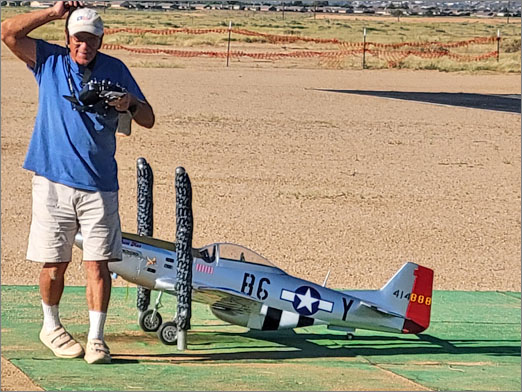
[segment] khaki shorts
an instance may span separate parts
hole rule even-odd
[[[122,244],[120,221],[118,210],[118,192],[102,192],[81,190],[50,181],[44,177],[35,175],[32,181],[32,195],[33,199],[32,214],[32,219],[28,244],[27,259],[32,261],[54,263],[71,261],[75,235],[81,230],[83,240],[83,260],[90,261],[113,260],[121,260]]]

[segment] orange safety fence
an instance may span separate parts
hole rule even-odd
[[[389,52],[370,49],[366,52],[387,61],[389,66],[392,67],[397,66],[399,62],[410,56],[416,56],[425,59],[432,59],[436,58],[447,57],[459,62],[468,62],[485,60],[485,59],[497,57],[497,51],[493,51],[475,56],[457,54],[444,51],[434,52],[425,52],[408,50],[406,51],[399,51]]]
[[[201,29],[195,29],[181,28],[157,30],[153,29],[127,28],[108,28],[104,30],[104,34],[107,35],[123,32],[134,34],[143,34],[147,33],[159,35],[170,35],[182,33],[187,34],[198,35],[214,33],[220,34],[229,33],[229,28]],[[338,44],[342,41],[335,39],[325,39],[296,36],[277,35],[242,29],[231,29],[230,32],[236,34],[248,36],[256,36],[265,38],[271,42],[278,43],[284,42],[286,43],[299,41],[321,43],[331,43]]]
[[[152,48],[135,48],[117,44],[103,44],[101,49],[112,50],[125,50],[133,53],[150,54],[166,54],[181,57],[198,57],[203,56],[221,58],[226,58],[228,54],[230,58],[249,57],[259,59],[271,59],[273,60],[283,58],[301,58],[324,57],[333,57],[350,55],[362,53],[362,49],[351,51],[307,51],[279,52],[258,52],[230,51],[229,53],[220,51],[194,51]]]
[[[333,39],[314,38],[299,36],[277,35],[242,29],[232,29],[224,28],[202,29],[177,28],[171,29],[112,28],[107,28],[104,33],[108,35],[123,32],[134,34],[144,34],[171,35],[180,33],[198,35],[215,33],[220,34],[231,33],[249,36],[265,37],[270,43],[292,43],[300,41],[322,44],[337,44],[340,50],[334,51],[314,51],[306,50],[290,52],[270,52],[254,53],[242,51],[221,52],[215,51],[196,51],[150,48],[137,48],[114,44],[103,44],[101,49],[118,50],[123,50],[135,53],[156,54],[166,54],[179,57],[196,57],[203,56],[221,58],[231,58],[248,57],[258,59],[276,60],[283,58],[306,58],[317,57],[323,59],[335,59],[339,62],[348,56],[358,56],[364,54],[368,54],[387,61],[390,67],[396,66],[399,62],[410,56],[416,56],[420,58],[427,59],[446,57],[459,62],[466,62],[479,61],[489,58],[498,56],[498,51],[493,51],[477,55],[465,55],[451,52],[450,49],[478,45],[490,44],[501,39],[495,36],[489,37],[478,37],[466,40],[451,42],[430,41],[426,42],[406,42],[386,44],[373,42],[350,42]]]
[[[300,41],[304,42],[325,43],[337,44],[345,46],[363,46],[362,42],[355,43],[343,41],[336,39],[329,39],[315,38],[292,35],[277,35],[259,32],[243,29],[230,29],[231,33],[248,36],[257,36],[266,38],[271,42],[295,42]],[[104,30],[105,35],[109,35],[123,32],[135,34],[142,34],[149,33],[159,35],[171,35],[180,33],[196,35],[209,34],[211,33],[224,34],[229,32],[229,28],[199,29],[180,28],[170,29],[162,29],[122,28],[108,28]],[[386,48],[397,48],[407,46],[429,46],[436,45],[444,47],[459,47],[468,46],[474,44],[484,44],[496,41],[497,37],[494,36],[490,37],[478,37],[471,39],[462,41],[445,43],[437,41],[425,42],[406,42],[390,44],[385,44],[370,42],[366,42],[366,46],[372,46]]]

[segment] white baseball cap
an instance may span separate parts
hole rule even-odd
[[[104,27],[102,19],[96,11],[92,9],[86,8],[79,8],[74,10],[69,18],[67,29],[68,28],[69,35],[74,35],[80,32],[85,32],[90,33],[97,36],[102,36],[104,32]]]

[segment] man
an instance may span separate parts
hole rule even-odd
[[[26,259],[44,264],[39,278],[44,318],[40,339],[57,357],[74,358],[83,356],[88,363],[110,363],[111,357],[103,332],[110,297],[111,283],[108,262],[121,259],[121,231],[118,210],[118,194],[117,165],[114,157],[119,114],[128,112],[139,125],[151,129],[155,120],[153,111],[126,66],[118,59],[98,52],[103,40],[103,22],[94,10],[83,8],[83,3],[75,1],[58,1],[50,8],[16,16],[2,22],[2,40],[16,56],[25,62],[34,75],[39,86],[39,105],[33,133],[24,164],[24,168],[33,172],[33,212]],[[83,257],[87,278],[86,291],[90,324],[85,351],[64,328],[60,322],[58,306],[64,289],[64,274],[71,260],[74,237],[80,229],[83,237]],[[66,48],[27,36],[31,31],[49,22],[67,17],[66,32]],[[123,87],[120,96],[109,102],[105,99],[87,103],[83,102],[80,90],[91,81],[104,81],[106,85]]]

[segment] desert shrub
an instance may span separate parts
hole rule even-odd
[[[376,27],[366,27],[367,33],[374,32],[385,32],[386,30]]]
[[[265,43],[269,41],[266,38],[262,37],[250,37],[248,36],[243,38],[240,40],[246,43]],[[223,41],[228,41],[225,39],[223,39]]]
[[[123,20],[111,20],[111,21],[109,26],[106,22],[105,25],[105,27],[107,28],[114,27],[111,25],[126,25],[127,23],[127,21]]]
[[[436,64],[432,62],[430,62],[423,65],[419,65],[417,69],[432,70],[437,70],[439,66]]]
[[[521,39],[515,38],[508,38],[501,41],[501,51],[508,53],[516,53],[521,51]]]

